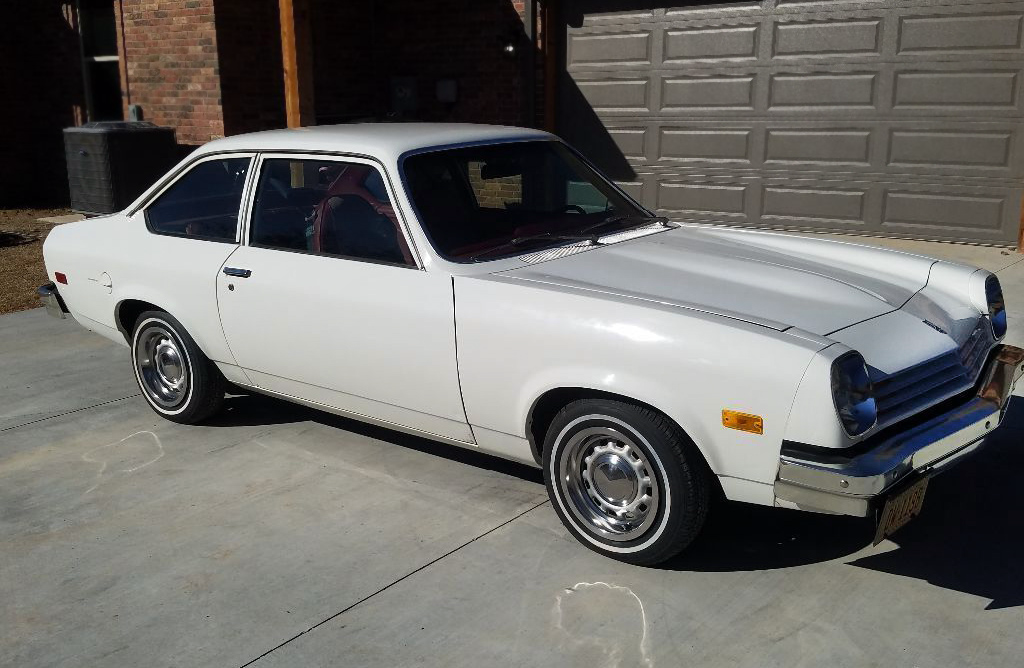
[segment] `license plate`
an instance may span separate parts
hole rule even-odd
[[[925,477],[904,490],[888,498],[884,506],[873,543],[875,545],[904,526],[921,512],[929,479]]]

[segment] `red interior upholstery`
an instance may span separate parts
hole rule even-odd
[[[405,261],[410,264],[414,264],[413,257],[407,244],[397,216],[391,204],[380,202],[362,185],[373,167],[366,165],[348,165],[328,188],[323,200],[318,206],[314,221],[313,238],[313,251],[322,252],[324,244],[324,222],[328,216],[327,208],[329,200],[333,197],[347,195],[354,195],[367,202],[378,213],[387,217],[394,224],[398,243]]]

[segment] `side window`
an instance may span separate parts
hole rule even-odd
[[[238,217],[242,194],[251,161],[250,157],[206,161],[196,165],[146,208],[145,215],[151,230],[155,233],[219,241],[235,241]]]
[[[249,245],[403,265],[414,265],[397,216],[391,204],[380,172],[371,165],[333,161],[270,158],[263,161],[256,191],[249,236]]]

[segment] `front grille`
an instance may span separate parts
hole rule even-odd
[[[872,369],[879,428],[890,424],[902,417],[923,410],[967,389],[974,385],[994,341],[985,319],[981,318],[972,333],[959,349],[887,376]]]
[[[959,352],[961,362],[973,382],[985,361],[994,339],[986,320],[981,318],[971,335],[961,347]]]

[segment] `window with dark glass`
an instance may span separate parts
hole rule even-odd
[[[420,153],[405,158],[402,166],[409,193],[425,231],[440,254],[453,261],[468,262],[505,257],[554,245],[589,239],[628,227],[651,222],[651,215],[603,179],[587,164],[563,144],[553,141],[528,141],[477,146]]]
[[[266,159],[262,164],[251,219],[249,245],[404,265],[414,264],[380,173],[372,165],[322,160]]]
[[[250,157],[209,160],[196,165],[158,197],[146,210],[146,218],[151,230],[157,233],[219,241],[232,241],[236,239],[238,217],[242,194],[251,161]]]

